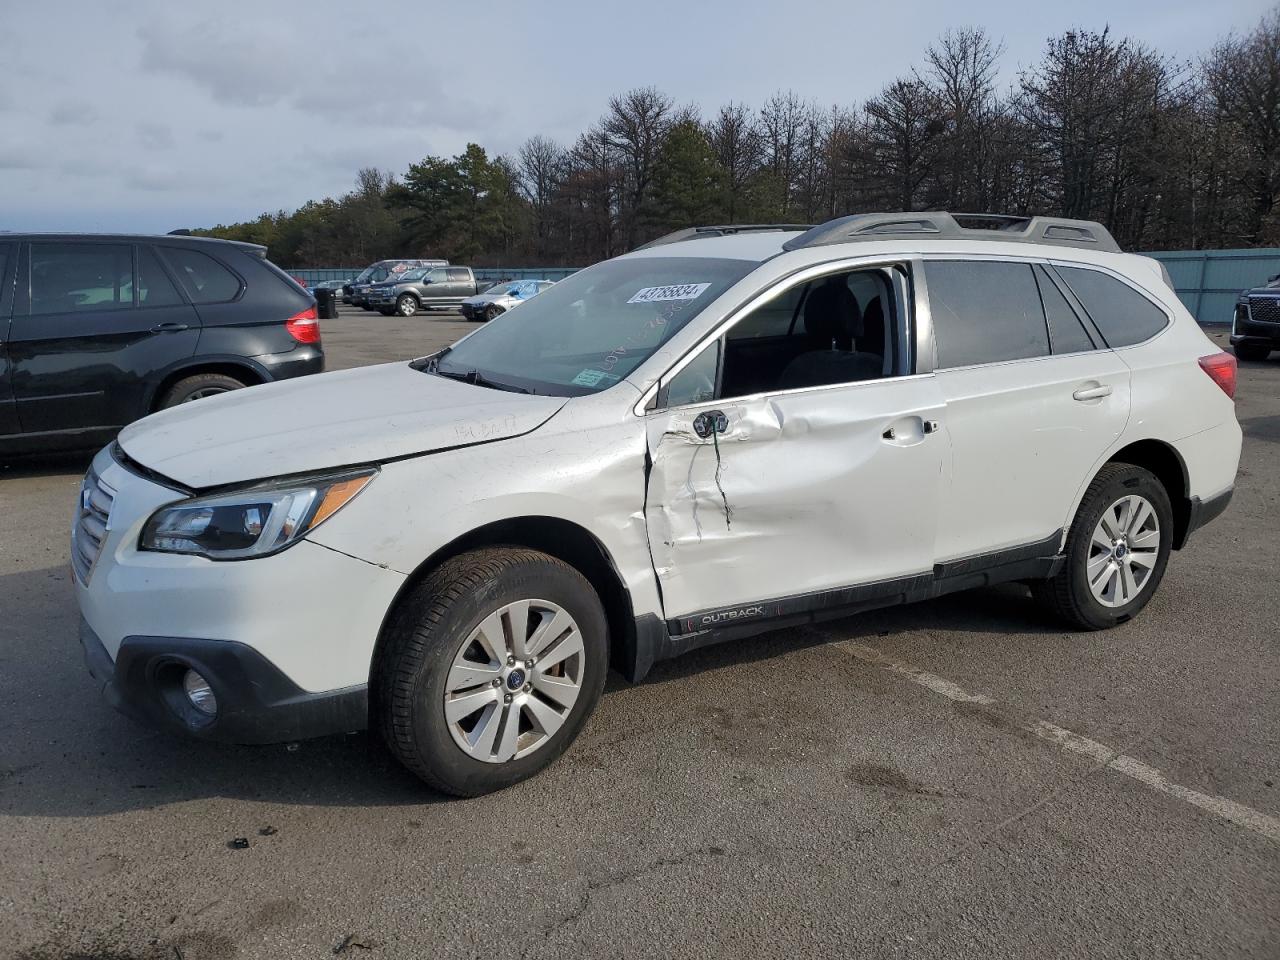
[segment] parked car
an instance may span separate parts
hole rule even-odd
[[[148,413],[247,386],[319,372],[324,364],[314,299],[266,258],[262,246],[189,236],[45,234],[0,234],[0,452],[13,453],[98,446],[122,427]]]
[[[373,285],[393,278],[407,271],[426,267],[447,266],[448,260],[402,260],[382,260],[371,265],[350,281],[343,285],[342,303],[373,309],[367,302],[368,289]]]
[[[1238,359],[1248,361],[1261,361],[1267,359],[1272,350],[1280,349],[1280,276],[1274,276],[1263,286],[1242,291],[1235,306],[1230,342]]]
[[[599,700],[610,662],[635,682],[658,660],[755,633],[1003,581],[1026,581],[1049,612],[1074,629],[1103,630],[1138,616],[1160,584],[1172,551],[1229,504],[1242,444],[1233,404],[1236,362],[1207,339],[1150,258],[1124,254],[1098,223],[917,213],[855,215],[809,229],[720,227],[689,230],[579,272],[433,356],[245,391],[165,412],[128,428],[94,460],[83,487],[72,549],[87,663],[113,703],[151,722],[201,738],[249,742],[287,740],[373,725],[407,767],[441,791],[470,796],[514,784],[553,762],[576,737]]]
[[[342,289],[351,279],[345,280],[329,280],[317,282],[308,286],[308,292],[315,296],[318,290],[329,290],[334,292],[335,296],[341,296]]]
[[[465,319],[491,321],[504,312],[542,292],[553,285],[553,281],[526,279],[500,283],[475,296],[463,300],[460,306],[460,311]]]
[[[409,271],[371,286],[367,294],[367,301],[370,307],[386,315],[411,316],[422,310],[456,305],[480,292],[471,269],[467,267],[449,266]]]

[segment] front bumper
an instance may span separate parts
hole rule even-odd
[[[1241,309],[1238,303],[1233,320],[1230,342],[1233,346],[1240,342],[1251,343],[1268,343],[1280,348],[1280,323],[1274,323],[1254,320],[1250,318],[1247,311]]]
[[[80,622],[80,640],[89,672],[111,706],[141,723],[208,740],[247,744],[285,742],[363,729],[368,726],[368,692],[366,684],[324,693],[306,693],[254,649],[240,643],[189,638],[130,636],[121,641],[115,660],[83,617]],[[217,712],[211,717],[194,708],[183,694],[182,679],[187,669],[198,671],[214,690]]]

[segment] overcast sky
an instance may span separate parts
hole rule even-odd
[[[1046,37],[1073,26],[1111,29],[1181,58],[1195,58],[1223,34],[1248,30],[1272,5],[1264,0],[1117,0],[950,2],[819,0],[684,0],[403,3],[271,2],[0,1],[0,229],[157,231],[241,220],[348,190],[361,165],[400,171],[426,154],[453,154],[473,140],[493,152],[513,151],[528,136],[539,132],[568,143],[604,110],[609,94],[650,83],[709,112],[730,99],[758,105],[777,89],[790,88],[825,105],[858,103],[921,60],[924,47],[947,27],[979,25],[1005,44],[1004,79],[1038,59]]]

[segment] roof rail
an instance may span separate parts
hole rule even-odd
[[[1106,228],[1098,222],[1039,216],[1034,217],[984,213],[952,213],[937,211],[856,214],[828,221],[783,244],[783,249],[789,251],[822,245],[869,240],[902,239],[956,239],[1035,243],[1087,248],[1105,252],[1120,252],[1120,247]]]
[[[811,224],[778,224],[741,224],[698,226],[678,230],[641,245],[634,249],[639,250],[705,237],[724,236],[752,232],[784,232],[809,231],[817,228]]]

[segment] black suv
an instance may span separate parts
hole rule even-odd
[[[1272,276],[1264,286],[1242,291],[1235,307],[1230,342],[1239,360],[1254,361],[1265,360],[1273,349],[1280,349],[1280,276]]]
[[[314,298],[265,257],[264,246],[186,236],[0,234],[0,454],[79,448],[102,444],[124,425],[156,410],[245,386],[322,371],[324,362]]]

